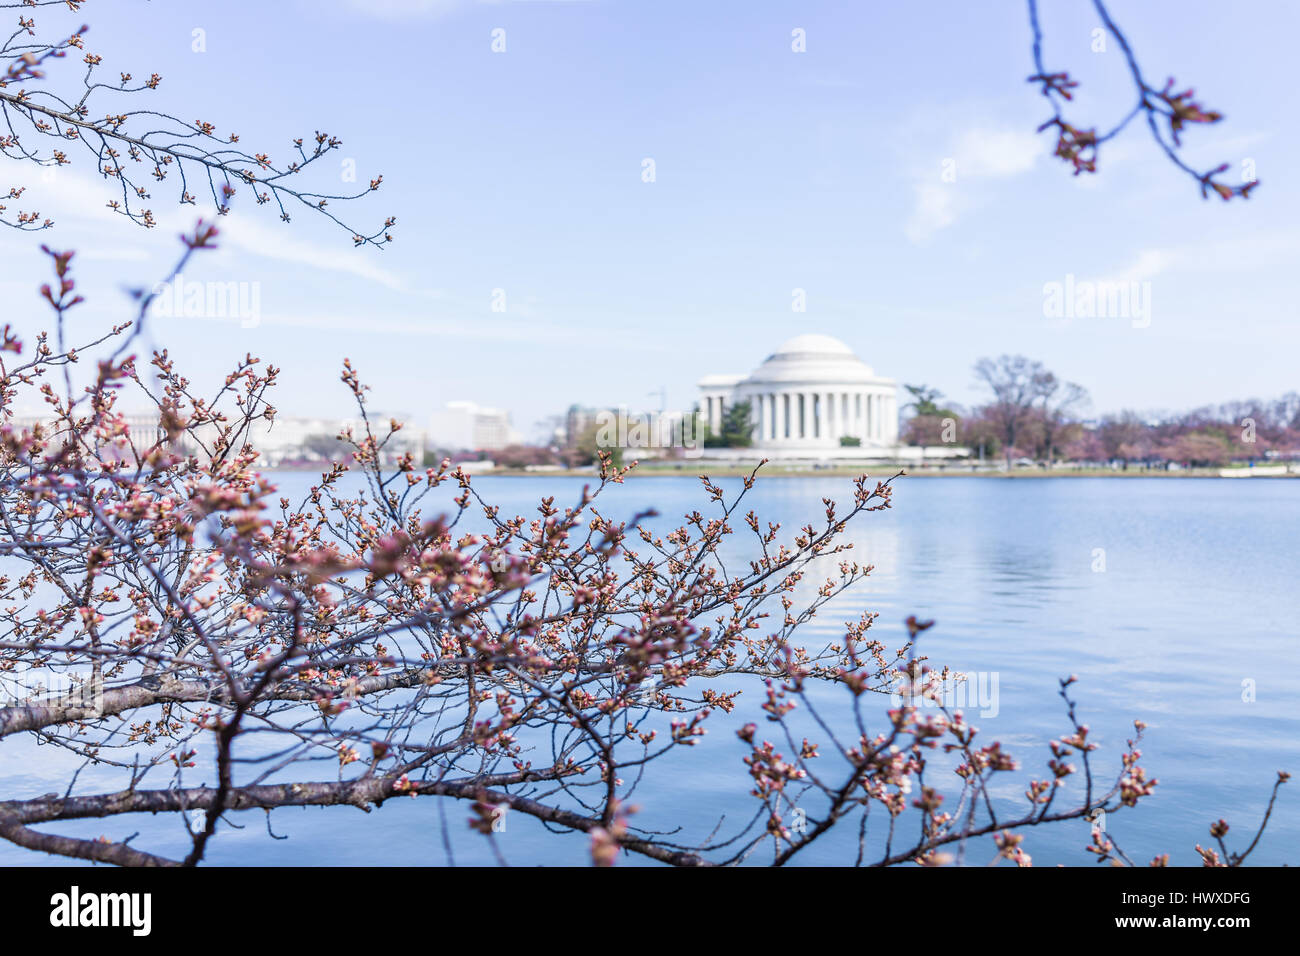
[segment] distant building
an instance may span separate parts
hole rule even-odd
[[[453,401],[446,404],[443,409],[433,413],[428,439],[430,446],[448,449],[495,450],[522,443],[521,435],[512,427],[509,413],[504,410],[480,406],[470,401]]]
[[[658,457],[669,453],[670,449],[697,449],[703,446],[703,431],[694,412],[668,411],[653,411],[631,412],[627,407],[611,408],[584,408],[574,404],[566,413],[563,440],[568,448],[577,448],[583,435],[593,432],[597,448],[620,448],[637,452],[637,457]]]
[[[330,441],[341,432],[346,423],[340,420],[323,418],[278,416],[269,424],[260,419],[250,431],[247,440],[259,453],[261,462],[273,467],[287,462],[329,457],[328,449],[336,443]],[[346,457],[339,443],[339,458]]]
[[[842,438],[859,440],[861,448],[887,449],[898,445],[897,387],[894,380],[876,375],[846,344],[830,336],[805,334],[786,341],[747,377],[711,375],[699,381],[701,411],[713,432],[720,432],[725,410],[740,402],[750,402],[755,449],[814,451],[839,449]]]
[[[120,416],[126,432],[114,438],[103,438],[92,433],[83,437],[96,442],[95,452],[106,458],[117,459],[125,457],[128,445],[143,453],[164,440],[165,436],[158,413],[127,413]],[[39,426],[43,430],[45,438],[57,445],[61,444],[58,437],[67,429],[62,422],[57,423],[47,414],[18,414],[1,419],[0,424],[17,432],[30,431]]]
[[[352,447],[336,438],[348,427],[358,439],[364,436],[364,423],[357,419],[277,416],[271,421],[258,417],[236,438],[240,446],[251,445],[259,454],[259,467],[270,467],[333,460],[345,462],[349,460]],[[214,448],[219,426],[210,422],[178,438],[176,442],[167,442],[157,413],[125,413],[120,417],[127,430],[116,440],[103,440],[95,450],[103,458],[130,459],[160,443],[177,454],[203,456],[204,450]],[[380,450],[380,459],[385,464],[393,464],[402,454],[411,453],[420,462],[424,449],[424,435],[401,416],[371,413],[372,428],[380,439],[387,433],[390,419],[396,418],[405,425]],[[53,422],[46,415],[17,415],[3,421],[5,425],[17,430],[30,430],[38,424],[48,431],[53,431]]]
[[[585,432],[614,416],[626,414],[626,410],[622,408],[607,408],[585,407],[574,404],[568,408],[564,420],[564,444],[569,447],[574,447]]]
[[[255,421],[243,439],[259,453],[259,462],[264,468],[327,461],[351,462],[352,446],[337,437],[346,430],[350,430],[355,441],[361,441],[365,435],[365,422],[358,418],[338,419],[334,418],[278,415],[270,422],[260,418]],[[370,411],[368,415],[372,432],[380,442],[389,433],[390,421],[395,420],[403,426],[380,448],[379,457],[382,464],[390,465],[406,454],[411,454],[419,466],[424,450],[424,435],[418,428],[414,428],[406,416]]]

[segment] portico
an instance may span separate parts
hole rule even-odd
[[[747,377],[713,376],[700,380],[701,412],[714,432],[718,432],[727,409],[737,402],[750,402],[754,443],[758,449],[827,450],[843,448],[842,438],[857,438],[863,448],[880,448],[897,445],[898,433],[896,382],[877,375],[842,342],[829,336],[809,334],[787,340]]]

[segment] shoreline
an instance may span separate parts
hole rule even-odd
[[[948,468],[909,468],[904,465],[865,464],[853,467],[840,465],[818,468],[810,466],[782,466],[769,463],[760,470],[758,477],[810,478],[831,477],[857,477],[865,473],[885,477],[902,472],[903,477],[928,478],[1033,479],[1102,478],[1128,479],[1143,478],[1236,480],[1240,478],[1287,480],[1300,478],[1300,472],[1250,474],[1251,469],[1241,468],[1241,475],[1223,475],[1220,468],[1192,468],[1173,471],[1146,469],[1117,470],[1092,468],[1057,469],[1020,468],[1007,471]],[[713,478],[748,477],[756,467],[719,463],[715,468],[703,463],[683,463],[678,466],[640,464],[629,472],[624,478],[678,477],[694,479],[703,474]],[[596,476],[595,468],[565,468],[538,470],[499,468],[480,470],[466,468],[471,478],[494,477],[524,478],[569,477],[591,478]],[[265,471],[321,473],[320,466],[271,467]]]
[[[902,465],[883,468],[865,466],[858,468],[835,467],[819,469],[805,468],[800,469],[774,468],[768,466],[759,471],[758,477],[810,478],[831,477],[857,477],[865,473],[882,477],[902,473],[902,477],[921,478],[1031,479],[1106,478],[1126,479],[1135,478],[1238,480],[1234,477],[1221,475],[1217,469],[1189,469],[1175,472],[1094,470],[1048,471],[1026,469],[1009,472],[967,471],[931,469],[908,469]],[[704,473],[711,478],[747,477],[754,469],[726,466],[721,468],[667,469],[636,468],[625,478],[676,477],[694,478]],[[470,472],[471,477],[540,477],[550,475],[565,477],[592,477],[595,472],[581,470],[531,471],[502,469]],[[1300,474],[1241,476],[1262,479],[1300,479]]]

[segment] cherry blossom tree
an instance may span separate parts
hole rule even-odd
[[[598,481],[567,505],[545,497],[532,518],[502,513],[450,464],[421,470],[409,454],[386,468],[382,452],[400,425],[371,421],[359,372],[345,361],[340,379],[356,400],[361,428],[344,433],[352,461],[331,465],[300,501],[277,494],[246,439],[253,422],[270,416],[277,370],[247,356],[210,396],[200,395],[161,350],[142,369],[133,352],[143,314],[82,345],[67,346],[67,315],[78,307],[70,253],[50,251],[54,280],[42,288],[52,326],[28,348],[6,327],[0,371],[0,589],[0,670],[12,701],[0,709],[0,738],[24,737],[61,748],[83,762],[62,793],[0,799],[0,838],[36,851],[124,865],[198,864],[225,821],[254,810],[345,804],[370,809],[397,797],[463,801],[487,840],[506,809],[588,838],[593,862],[612,863],[624,852],[675,865],[790,861],[835,830],[848,863],[938,865],[977,853],[1026,865],[1024,829],[1133,808],[1157,786],[1140,762],[1141,724],[1107,775],[1063,679],[1066,724],[1015,811],[999,806],[990,790],[1021,763],[944,700],[943,687],[960,676],[927,661],[917,644],[931,623],[908,619],[906,640],[893,649],[873,635],[874,613],[844,623],[840,637],[804,644],[804,626],[873,570],[842,539],[847,524],[890,507],[892,481],[854,480],[844,507],[824,498],[820,517],[789,531],[744,509],[758,469],[732,494],[702,475],[702,506],[669,531],[651,530],[645,514],[621,521],[601,502],[628,472],[603,459]],[[712,729],[736,735],[735,795],[752,806],[743,820],[691,838],[637,822],[637,789],[666,774]],[[118,835],[90,841],[52,831],[60,821],[172,813],[189,836],[187,855],[171,859]],[[131,392],[157,409],[157,437],[140,441],[118,408]],[[16,428],[10,409],[27,394],[47,405],[48,423]],[[1106,862],[1134,863],[1100,828],[1088,849]],[[200,224],[176,268],[215,243],[216,228]],[[744,694],[761,700],[763,725],[733,719]],[[1202,850],[1208,863],[1239,864],[1246,851]],[[455,491],[450,512],[427,508],[442,485]],[[735,535],[749,558],[736,565],[727,556]],[[116,789],[90,786],[108,774],[121,778]]]
[[[106,206],[144,228],[156,226],[154,203],[161,201],[190,205],[209,200],[222,217],[227,214],[236,195],[247,190],[256,206],[270,206],[286,224],[297,211],[312,213],[348,231],[355,246],[382,246],[391,241],[394,216],[367,230],[350,225],[335,208],[379,190],[383,179],[381,174],[354,193],[340,193],[311,182],[323,180],[324,159],[343,145],[337,136],[317,130],[309,136],[286,137],[288,158],[273,159],[269,152],[246,149],[237,132],[226,131],[207,119],[185,121],[152,103],[164,81],[156,72],[143,79],[121,70],[116,77],[106,75],[103,56],[87,38],[91,28],[83,24],[61,34],[62,26],[38,26],[33,8],[55,7],[77,13],[87,0],[25,0],[0,3],[0,11],[20,9],[16,29],[0,42],[0,155],[19,164],[58,169],[86,158],[109,185]],[[26,185],[12,184],[0,193],[0,224],[27,231],[48,229],[55,224],[35,207],[12,209],[14,201],[29,202]],[[80,77],[74,79],[73,60],[81,61]]]
[[[206,394],[161,349],[142,354],[148,293],[122,323],[74,343],[68,318],[79,307],[72,252],[47,249],[54,277],[40,290],[48,319],[34,341],[23,342],[10,324],[0,332],[0,679],[0,737],[7,752],[38,743],[70,756],[76,767],[58,793],[0,793],[0,840],[41,853],[128,866],[197,865],[237,820],[275,813],[288,807],[379,807],[396,798],[460,804],[466,813],[444,826],[472,826],[505,859],[495,825],[507,811],[585,840],[592,863],[608,865],[630,855],[679,866],[804,860],[813,844],[832,847],[847,864],[1031,863],[1022,841],[1031,828],[1133,811],[1158,785],[1141,763],[1142,722],[1107,768],[1064,678],[1062,735],[1044,745],[1014,807],[994,792],[1023,765],[996,740],[988,740],[943,694],[960,676],[920,652],[930,622],[909,618],[893,646],[872,612],[841,623],[830,639],[807,626],[873,571],[844,538],[847,527],[891,506],[893,482],[860,476],[798,529],[765,522],[748,505],[758,468],[732,491],[702,475],[700,506],[663,529],[652,512],[620,518],[610,495],[629,471],[603,456],[596,481],[569,503],[543,497],[532,515],[510,515],[482,496],[464,470],[385,454],[401,425],[372,419],[361,372],[345,360],[339,377],[357,405],[359,425],[339,435],[351,451],[298,498],[279,493],[248,437],[257,423],[273,418],[277,370],[249,354]],[[0,151],[19,162],[62,165],[83,148],[117,190],[113,207],[139,225],[151,226],[150,190],[168,182],[181,203],[209,197],[223,216],[240,188],[286,217],[298,205],[341,225],[330,203],[345,200],[297,184],[338,141],[320,132],[281,166],[205,121],[187,123],[129,109],[92,120],[91,99],[152,94],[161,78],[106,84],[81,29],[54,41],[37,40],[30,2],[7,46],[0,102],[7,124]],[[673,781],[711,730],[727,743],[733,793],[746,812],[698,834],[660,825],[644,798],[648,780]],[[1230,852],[1222,819],[1211,826],[1214,845],[1196,848],[1206,865],[1238,866],[1257,846],[1287,775],[1280,773],[1253,841]],[[129,831],[139,814],[160,816],[185,832],[185,852],[169,855]],[[71,55],[83,58],[82,89],[58,95],[42,85]],[[217,227],[199,221],[170,277],[217,243]],[[1119,866],[1136,862],[1099,826],[1087,851]],[[150,409],[158,428],[142,436],[122,411],[134,402]],[[68,835],[65,827],[92,818],[110,830],[97,840]],[[358,246],[387,244],[391,219],[379,230],[348,230]],[[39,213],[19,211],[4,220],[18,230],[48,227]],[[33,399],[46,409],[42,422],[21,424],[13,411]]]

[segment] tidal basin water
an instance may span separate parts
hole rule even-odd
[[[1029,777],[1046,778],[1047,742],[1069,731],[1057,679],[1075,673],[1079,717],[1099,744],[1094,773],[1109,785],[1135,717],[1149,724],[1141,763],[1160,784],[1138,809],[1110,815],[1107,832],[1139,864],[1167,851],[1174,865],[1200,865],[1193,845],[1214,845],[1207,826],[1222,816],[1229,820],[1229,848],[1242,849],[1260,823],[1277,770],[1300,771],[1300,480],[1054,478],[1016,480],[973,478],[901,478],[891,510],[859,517],[848,529],[855,559],[876,565],[868,581],[838,598],[802,632],[809,645],[833,636],[866,609],[880,613],[871,633],[893,649],[904,642],[903,620],[910,614],[937,620],[921,647],[934,663],[982,676],[984,693],[997,696],[964,709],[986,743],[997,739],[1022,762],[997,794],[1015,807]],[[207,857],[215,864],[445,864],[444,818],[456,863],[494,863],[485,839],[468,829],[465,804],[421,798],[391,801],[368,816],[354,808],[276,810],[269,825],[283,840],[271,840],[261,812],[231,815],[244,829],[222,828]],[[642,785],[632,801],[643,808],[639,822],[680,828],[680,843],[704,838],[724,815],[730,826],[756,809],[733,718],[717,718],[704,745],[673,758],[670,773]],[[774,477],[759,480],[748,500],[762,521],[781,521],[788,532],[823,515],[822,497],[851,500],[850,478]],[[632,478],[602,495],[602,514],[629,517],[649,506],[661,512],[660,525],[693,509],[709,514],[707,498],[693,476]],[[35,796],[65,786],[67,763],[52,747],[33,747],[0,741],[0,772],[5,797]],[[588,861],[586,838],[555,835],[513,813],[497,843],[512,864],[581,863]],[[559,505],[576,500],[584,479],[476,477],[475,486],[505,513],[531,515],[541,495],[554,494]],[[66,824],[49,829],[80,836],[141,832],[136,845],[161,853],[184,854],[180,821],[142,817]],[[1093,865],[1087,822],[1075,821],[1024,831],[1035,864]],[[1300,859],[1300,785],[1284,785],[1268,832],[1250,862],[1273,865]],[[856,848],[855,826],[830,834],[797,860],[803,863],[852,863]],[[2,864],[59,862],[0,843]],[[309,473],[274,474],[283,493],[300,494],[313,479]],[[985,840],[967,862],[986,863],[992,846]],[[888,698],[872,704],[879,730]]]

